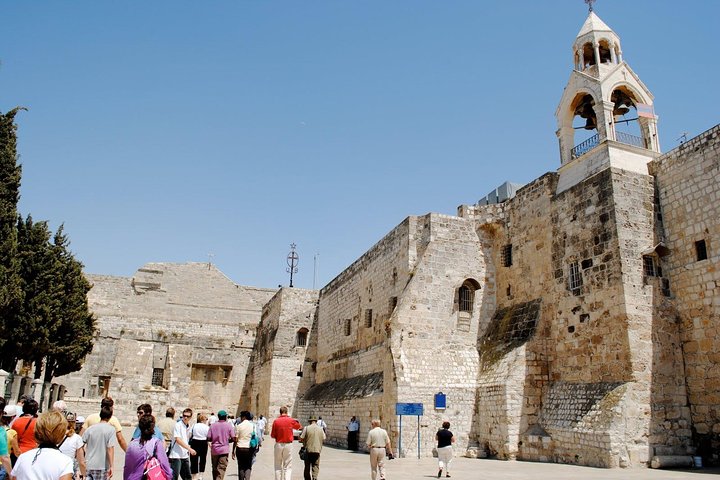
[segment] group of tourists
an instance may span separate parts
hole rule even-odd
[[[177,419],[175,408],[167,408],[164,417],[156,422],[151,405],[143,403],[137,407],[137,424],[129,443],[125,440],[120,422],[113,414],[114,401],[109,397],[101,399],[100,411],[84,419],[68,412],[63,401],[56,402],[50,411],[38,415],[38,404],[33,398],[22,396],[17,405],[9,405],[0,397],[3,427],[0,431],[0,479],[23,480],[51,479],[68,480],[108,480],[112,477],[116,444],[125,452],[123,480],[167,479],[202,480],[209,450],[213,480],[223,480],[229,461],[237,461],[239,480],[249,480],[254,462],[265,432],[266,420],[261,414],[256,420],[249,411],[242,411],[236,421],[223,410],[208,416],[203,413],[198,413],[193,423],[193,410],[187,407]],[[274,462],[275,480],[291,480],[294,438],[299,430],[300,456],[304,463],[304,480],[318,480],[322,446],[327,437],[327,424],[319,417],[311,416],[306,427],[288,415],[288,408],[283,406],[272,424],[270,435],[274,440]],[[365,443],[370,454],[371,478],[385,480],[385,460],[394,458],[390,438],[378,419],[373,419]],[[437,433],[438,479],[444,473],[448,478],[454,438],[447,421]],[[359,421],[353,416],[347,426],[349,450],[358,450]]]
[[[165,417],[156,423],[150,404],[140,404],[137,409],[137,424],[129,444],[124,438],[121,424],[113,414],[114,401],[108,397],[102,399],[99,412],[82,419],[67,411],[64,401],[57,401],[50,411],[38,415],[38,404],[34,399],[22,396],[17,406],[9,405],[0,396],[0,409],[4,428],[0,430],[0,479],[23,480],[109,480],[112,476],[116,445],[126,452],[122,476],[124,480],[167,479],[202,480],[209,449],[213,480],[223,480],[229,459],[237,460],[240,480],[249,480],[253,462],[261,442],[266,420],[261,416],[255,423],[250,412],[242,411],[238,420],[230,421],[227,412],[223,410],[209,416],[200,413],[192,424],[193,411],[189,408],[184,409],[179,419],[175,418],[175,408],[166,409]]]

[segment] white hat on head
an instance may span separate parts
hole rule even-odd
[[[8,417],[15,417],[17,414],[17,410],[15,405],[6,405],[3,412],[3,416]]]

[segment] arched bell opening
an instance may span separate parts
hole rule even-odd
[[[582,70],[592,66],[596,65],[596,63],[593,44],[590,42],[588,42],[583,45],[582,49],[582,53],[583,63]]]
[[[612,63],[613,56],[611,52],[611,48],[609,42],[606,40],[599,40],[599,48],[600,62],[601,64]]]
[[[573,117],[572,123],[573,131],[573,146],[571,158],[576,158],[591,149],[599,143],[597,125],[597,116],[594,108],[595,101],[591,94],[579,93],[571,104],[571,108]]]
[[[632,145],[642,148],[650,148],[648,142],[643,138],[643,134],[640,126],[637,105],[639,101],[632,91],[625,87],[618,87],[613,92],[611,96],[611,101],[613,104],[613,119],[615,134],[615,140],[621,143]]]

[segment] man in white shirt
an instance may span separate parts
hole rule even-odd
[[[176,422],[173,434],[173,440],[169,458],[173,472],[173,480],[177,480],[179,476],[184,480],[192,480],[190,464],[190,455],[196,455],[196,451],[189,446],[188,432],[190,420],[193,414],[192,409],[186,408],[183,412],[182,417],[182,421]]]

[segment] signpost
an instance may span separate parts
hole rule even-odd
[[[405,415],[410,415],[417,416],[417,449],[418,459],[420,459],[420,418],[423,414],[423,403],[396,403],[396,415],[400,416],[399,423],[399,433],[398,450],[399,456],[402,452],[402,417]]]

